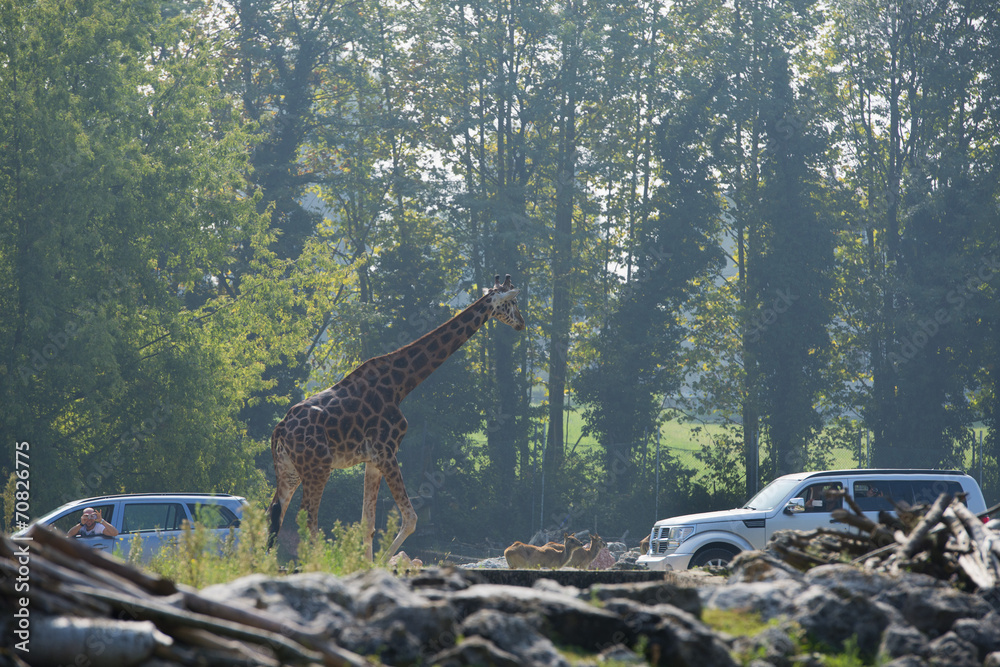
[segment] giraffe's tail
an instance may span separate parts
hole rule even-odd
[[[269,524],[269,529],[267,543],[267,549],[270,550],[272,548],[280,528],[282,511],[281,504],[277,494],[276,494],[268,510]]]
[[[276,483],[278,488],[267,511],[269,523],[267,546],[268,552],[272,548],[281,525],[282,512],[282,508],[280,500],[281,482],[278,466],[277,442],[278,438],[277,428],[272,434],[271,445],[272,455],[274,459],[276,471],[278,478]]]

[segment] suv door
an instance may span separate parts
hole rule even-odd
[[[843,500],[839,498],[827,498],[826,492],[830,490],[843,490],[842,480],[824,479],[807,480],[788,498],[801,498],[806,506],[803,512],[787,513],[782,505],[774,516],[766,520],[766,541],[769,541],[773,533],[779,530],[813,530],[820,527],[830,527],[833,522],[832,511],[843,506]]]
[[[174,543],[181,533],[183,521],[190,519],[183,503],[151,500],[126,501],[123,505],[120,538],[123,558],[128,558],[134,539],[140,537],[142,550],[141,559],[147,561],[151,558],[165,545]]]

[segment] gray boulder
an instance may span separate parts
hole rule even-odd
[[[888,660],[910,655],[926,658],[930,652],[927,638],[918,630],[908,625],[892,624],[884,631],[879,648],[879,656],[883,659]]]
[[[488,640],[499,649],[516,656],[524,664],[559,667],[568,667],[568,661],[559,654],[552,641],[542,635],[537,629],[541,624],[539,619],[531,619],[521,614],[503,614],[494,610],[484,609],[474,613],[463,621],[460,628],[462,636],[478,636]]]
[[[977,648],[969,642],[959,637],[954,632],[948,632],[930,643],[929,647],[930,651],[929,664],[933,666],[950,667],[979,667],[982,663],[978,656]]]

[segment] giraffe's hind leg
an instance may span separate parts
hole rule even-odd
[[[269,526],[268,548],[271,548],[283,521],[292,497],[300,482],[300,476],[283,441],[279,439],[272,446],[277,483],[277,489],[268,510]]]
[[[366,556],[369,561],[373,560],[373,539],[375,531],[376,504],[379,488],[382,478],[382,473],[373,463],[369,462],[365,464],[364,488],[362,516],[362,526]]]
[[[313,533],[318,532],[318,513],[320,504],[325,487],[329,479],[332,468],[332,463],[328,458],[314,461],[311,468],[302,476],[303,491],[302,508],[307,512],[307,523],[309,530]]]

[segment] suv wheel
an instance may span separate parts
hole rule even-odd
[[[717,567],[721,568],[726,567],[736,554],[728,549],[720,547],[712,547],[699,552],[691,560],[689,567]]]

